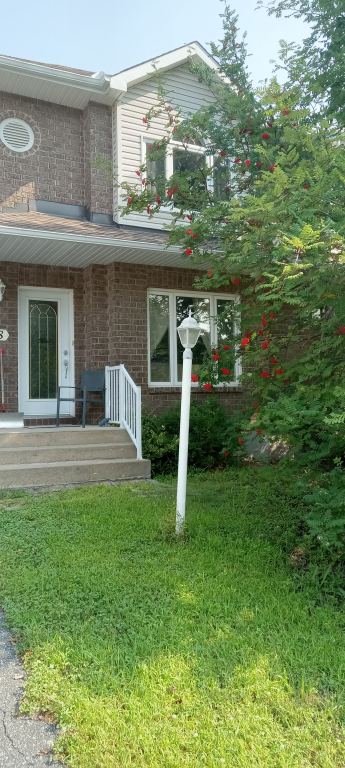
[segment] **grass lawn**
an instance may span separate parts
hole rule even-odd
[[[345,768],[344,702],[345,698],[344,609],[323,600],[309,577],[294,572],[286,553],[296,544],[296,503],[278,472],[269,468],[255,469],[246,468],[190,480],[187,504],[188,529],[185,541],[177,543],[172,535],[175,503],[175,483],[91,487],[36,497],[11,494],[0,499],[0,599],[29,671],[23,711],[45,713],[62,727],[55,754],[74,768],[175,767],[280,768]]]

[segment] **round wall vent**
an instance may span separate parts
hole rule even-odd
[[[35,138],[31,126],[23,120],[16,118],[7,118],[0,123],[0,138],[7,148],[16,152],[24,152],[28,150],[33,146]]]

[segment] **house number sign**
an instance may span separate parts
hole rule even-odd
[[[6,341],[8,339],[9,335],[8,331],[5,329],[0,329],[0,341]]]

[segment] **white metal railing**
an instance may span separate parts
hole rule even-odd
[[[117,366],[106,366],[105,371],[105,384],[106,388],[105,399],[105,416],[109,419],[110,423],[118,424],[126,429],[137,449],[137,458],[142,459],[141,416],[141,387],[137,386],[129,375],[124,365]]]

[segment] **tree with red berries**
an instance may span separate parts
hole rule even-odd
[[[280,58],[277,68],[287,72],[288,86],[296,86],[300,89],[302,106],[311,106],[316,120],[321,114],[337,121],[339,125],[345,126],[345,62],[344,49],[345,27],[345,8],[343,0],[268,0],[267,9],[270,15],[301,18],[308,23],[308,33],[300,46],[281,41]],[[264,5],[263,0],[258,0],[258,5]]]
[[[297,85],[282,88],[275,77],[261,90],[253,89],[247,74],[245,40],[237,41],[237,18],[227,5],[223,15],[223,38],[219,45],[212,45],[212,53],[218,62],[222,79],[204,65],[191,64],[191,69],[214,93],[214,104],[188,116],[172,108],[161,90],[159,109],[167,115],[166,133],[160,145],[165,153],[172,137],[179,138],[186,150],[191,141],[204,145],[205,152],[194,171],[176,172],[167,182],[161,177],[157,194],[157,180],[148,176],[146,165],[140,168],[148,182],[139,189],[123,185],[130,199],[124,210],[148,211],[151,217],[163,207],[171,212],[170,243],[177,245],[193,265],[207,262],[211,265],[195,287],[207,289],[224,286],[240,295],[240,302],[232,309],[240,330],[227,345],[216,350],[206,359],[199,377],[200,385],[228,382],[235,358],[241,358],[243,370],[240,382],[249,397],[241,424],[242,438],[252,429],[271,438],[282,437],[292,447],[299,465],[329,470],[343,459],[345,446],[345,154],[339,125],[331,118],[318,118],[301,105],[301,93]],[[207,155],[213,158],[212,168],[206,161]],[[144,116],[149,127],[151,114]]]

